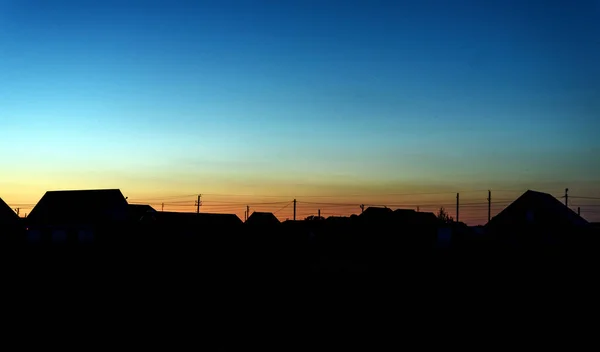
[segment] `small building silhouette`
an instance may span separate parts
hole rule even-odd
[[[280,224],[279,220],[273,213],[269,212],[253,212],[248,218],[245,223],[251,226],[272,226]]]
[[[241,225],[242,222],[237,215],[233,214],[203,213],[175,212],[156,212],[149,211],[142,216],[141,221],[143,224],[150,225],[166,230],[176,230],[185,233],[198,233],[207,232],[210,230],[218,230],[223,227]]]
[[[391,220],[393,213],[392,209],[385,207],[369,207],[363,211],[358,217],[369,222],[382,222]]]
[[[135,222],[139,222],[146,213],[155,213],[156,211],[154,208],[149,205],[145,204],[128,204],[128,216],[130,221]]]
[[[353,215],[353,217],[339,216],[330,216],[325,220],[327,225],[330,226],[351,226],[353,222],[355,222],[358,217],[357,215]]]
[[[402,225],[430,226],[439,226],[439,221],[434,213],[428,212],[418,212],[412,209],[397,209],[393,211],[394,221]]]

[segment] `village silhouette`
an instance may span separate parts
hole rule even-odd
[[[97,190],[47,191],[26,217],[20,217],[5,202],[0,200],[0,241],[4,256],[19,257],[21,262],[53,265],[61,261],[71,266],[76,259],[76,268],[88,265],[122,267],[126,263],[148,269],[157,266],[202,271],[248,273],[278,272],[283,273],[396,273],[436,266],[439,270],[450,270],[449,264],[467,264],[471,269],[483,265],[501,267],[508,264],[514,266],[545,262],[585,263],[594,264],[600,231],[600,224],[589,222],[552,195],[531,190],[525,192],[483,226],[469,226],[453,219],[442,209],[436,214],[409,209],[393,209],[385,207],[365,207],[360,213],[349,216],[317,216],[281,221],[271,212],[251,212],[244,221],[236,215],[198,212],[158,211],[148,204],[130,204],[118,188]]]

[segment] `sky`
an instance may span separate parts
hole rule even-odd
[[[215,202],[265,202],[266,196],[286,204],[293,198],[312,200],[322,197],[335,204],[358,194],[357,203],[421,202],[421,198],[393,195],[439,193],[453,199],[456,192],[474,192],[485,201],[487,189],[562,192],[568,186],[573,194],[600,197],[600,0],[560,1],[473,0],[371,1],[336,0],[104,1],[0,0],[0,196],[12,205],[35,203],[49,189],[119,188],[131,199],[161,201],[198,193],[215,194]]]

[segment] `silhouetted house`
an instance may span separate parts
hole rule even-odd
[[[436,227],[439,225],[439,221],[436,216],[436,215],[430,212],[418,212],[412,209],[397,209],[393,211],[394,221],[401,224],[405,225],[420,226],[432,226]]]
[[[385,207],[369,207],[363,211],[359,216],[360,220],[372,223],[378,223],[387,222],[393,219],[394,212],[389,208]]]
[[[422,212],[418,212],[412,209],[395,209],[391,215],[395,224],[402,227],[411,228],[415,229],[420,226],[433,226],[437,227],[438,223],[437,217],[432,213]]]
[[[352,217],[336,216],[332,216],[328,217],[325,221],[326,221],[327,226],[339,226],[341,227],[350,226],[357,220],[358,216],[354,215]]]
[[[490,229],[518,226],[532,226],[555,227],[572,226],[577,227],[589,225],[587,221],[550,194],[528,190],[511,204],[488,222],[485,228]]]
[[[354,215],[350,217],[336,216],[331,216],[327,218],[324,222],[324,230],[325,236],[337,235],[346,238],[357,235],[361,235],[363,232],[361,228],[357,225],[360,225],[360,221],[357,215]]]
[[[392,229],[391,231],[394,235],[394,245],[403,247],[404,249],[411,250],[430,248],[440,241],[444,234],[443,229],[440,225],[440,223],[435,214],[427,212],[418,212],[412,209],[395,209],[389,216],[391,220],[388,220],[388,227]]]
[[[279,225],[280,221],[278,219],[273,213],[269,212],[253,212],[248,218],[245,223],[249,226],[268,227]]]
[[[161,212],[151,211],[145,213],[142,217],[142,222],[153,222],[157,224],[165,224],[172,225],[176,224],[187,225],[188,227],[195,226],[212,226],[216,227],[221,226],[238,225],[243,223],[236,214],[201,213],[177,212]]]
[[[281,223],[281,231],[285,236],[278,236],[285,240],[284,244],[291,248],[302,246],[315,237],[316,231],[322,228],[325,222],[321,220],[287,220]]]
[[[287,220],[281,223],[281,229],[283,233],[287,236],[307,239],[314,238],[317,232],[323,229],[326,225],[325,220]]]
[[[0,226],[11,226],[18,225],[19,223],[19,218],[17,214],[0,198]]]
[[[557,239],[556,235],[570,235],[587,228],[588,222],[576,213],[550,194],[528,190],[511,204],[488,222],[485,227],[488,233],[500,234],[514,243],[528,241],[532,244],[544,242],[553,242]]]
[[[476,225],[478,226],[472,226],[471,228],[474,234],[482,236],[483,235],[485,235],[485,227],[480,225]]]
[[[0,236],[7,235],[11,235],[13,234],[22,227],[20,219],[16,213],[0,198]]]
[[[396,209],[394,212],[396,222],[401,226],[403,233],[409,232],[413,236],[411,245],[429,246],[434,244],[437,248],[444,248],[449,247],[453,239],[456,235],[456,228],[439,220],[435,214],[431,212],[420,212],[410,209]]]
[[[290,219],[283,221],[281,224],[283,225],[283,229],[289,229],[306,228],[310,227],[312,221],[317,221],[315,220],[288,220]]]
[[[128,204],[128,216],[130,221],[134,222],[138,222],[141,220],[142,216],[146,214],[147,213],[155,213],[156,211],[154,208],[149,205],[143,204]]]
[[[397,209],[393,211],[393,215],[395,220],[396,221],[408,224],[411,224],[415,222],[417,218],[417,213],[415,210],[411,209]]]
[[[433,225],[439,225],[439,220],[435,214],[431,212],[417,212],[416,215],[416,221],[418,224]]]
[[[354,230],[367,241],[376,241],[379,237],[384,236],[386,243],[390,241],[390,235],[396,233],[398,229],[394,224],[394,214],[391,209],[384,207],[367,207],[358,217],[357,225],[358,229]],[[381,247],[385,245],[381,241],[376,244],[373,244],[373,246]]]
[[[223,234],[238,229],[243,223],[236,214],[230,214],[198,213],[174,212],[154,212],[150,211],[142,215],[140,222],[155,235],[159,236],[158,240],[171,241],[169,240],[194,239],[194,236],[201,236]]]
[[[97,190],[47,191],[26,219],[28,230],[28,240],[34,242],[91,242],[101,238],[108,239],[113,235],[117,236],[122,226],[128,220],[128,203],[119,189],[104,189]]]
[[[331,216],[326,219],[325,222],[324,232],[318,235],[317,242],[320,245],[321,249],[326,248],[326,250],[331,252],[338,251],[343,251],[348,252],[352,246],[360,246],[359,242],[364,239],[365,233],[365,227],[361,226],[361,219],[356,214],[349,217],[337,216]]]

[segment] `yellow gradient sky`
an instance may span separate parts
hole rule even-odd
[[[490,189],[523,191],[528,188],[561,194],[568,186],[576,196],[594,196],[600,191],[600,16],[595,1],[570,2],[488,1],[295,1],[56,1],[0,0],[0,197],[25,211],[49,189],[119,188],[131,199],[153,199],[190,194],[267,195],[269,199],[311,201],[327,196],[330,203],[383,203],[426,202],[424,198],[397,197],[389,194],[447,192],[449,199],[438,195],[432,203],[452,203],[453,192]],[[331,214],[359,211],[334,205],[326,208]],[[598,220],[596,208],[586,204],[584,215]],[[267,200],[251,197],[237,197],[240,204]],[[303,204],[301,217],[319,209]],[[206,208],[219,200],[206,197]],[[474,201],[485,201],[485,192],[475,197]],[[215,205],[213,209],[244,211]],[[277,214],[289,218],[288,207]]]

